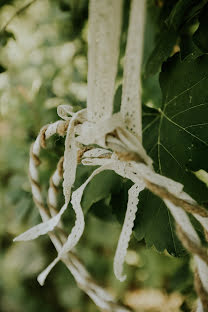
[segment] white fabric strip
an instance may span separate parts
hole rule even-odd
[[[119,46],[121,27],[122,5],[123,0],[90,0],[89,11],[89,28],[88,51],[88,92],[87,105],[88,121],[96,121],[104,117],[110,117],[112,113],[113,105],[114,91],[119,52],[120,51]]]
[[[76,120],[84,111],[80,111],[73,115],[70,121],[67,131],[65,142],[64,165],[63,163],[64,169],[64,175],[63,188],[65,199],[65,203],[57,215],[46,221],[37,225],[15,238],[14,241],[21,241],[32,240],[42,235],[46,234],[54,229],[60,221],[63,214],[67,208],[70,200],[71,192],[71,188],[74,182],[76,173],[77,159],[77,151],[75,139],[74,126]],[[35,184],[32,184],[32,191],[36,199],[37,199],[42,203],[42,199],[39,188],[37,188]],[[40,153],[40,134],[33,145],[33,151]],[[47,132],[48,138],[54,134],[57,127],[57,122],[49,126],[50,131]],[[30,167],[34,172],[31,177],[35,176],[36,171],[30,160]],[[82,214],[76,212],[76,216],[82,218]],[[36,176],[37,179],[37,173]]]
[[[56,133],[58,125],[61,125],[59,124],[63,123],[63,121],[59,121],[61,120],[58,121],[54,123],[50,124],[45,132],[45,134],[46,140],[50,138],[50,137]]]
[[[39,237],[39,236],[47,234],[49,232],[53,231],[54,229],[60,221],[61,217],[67,208],[67,204],[65,204],[61,209],[57,215],[44,222],[41,223],[31,228],[25,232],[14,238],[14,241],[24,241],[33,240]]]
[[[109,133],[113,132],[116,128],[121,127],[125,126],[124,125],[121,114],[117,113],[112,115],[112,116],[107,118],[103,117],[103,119],[96,122],[91,122],[87,121],[83,123],[81,127],[79,127],[80,132],[77,141],[86,145],[89,144],[97,144],[101,146],[106,147],[105,142],[106,134]]]
[[[121,112],[126,124],[127,129],[135,135],[142,141],[142,137],[141,98],[141,66],[142,60],[143,40],[145,16],[145,0],[132,0],[131,7],[129,26],[127,42],[125,59],[124,64],[124,69],[123,88],[122,95]]]
[[[93,148],[95,149],[92,149],[88,151],[86,151],[83,155],[83,157],[90,158],[94,158],[103,156],[108,154],[112,154],[112,152],[106,149],[97,148]]]
[[[115,275],[118,280],[123,281],[126,279],[126,275],[122,275],[125,258],[127,251],[128,246],[132,232],[135,218],[136,216],[137,207],[139,199],[138,198],[139,194],[145,187],[145,185],[143,181],[141,181],[141,184],[135,184],[129,189],[128,194],[129,195],[127,209],[124,222],[117,247],[114,259],[114,273]]]
[[[85,223],[84,221],[84,217],[81,206],[81,201],[84,190],[87,185],[91,180],[94,176],[110,167],[110,164],[105,165],[107,166],[103,166],[95,170],[87,180],[74,192],[73,191],[71,203],[76,215],[76,219],[75,224],[71,232],[63,246],[59,252],[57,258],[39,275],[38,280],[41,285],[43,285],[47,276],[50,272],[51,270],[63,256],[69,252],[78,242],[83,232]]]
[[[65,145],[64,158],[63,167],[64,171],[63,176],[64,180],[63,181],[63,191],[65,198],[65,203],[69,203],[71,195],[71,189],[76,177],[77,157],[77,149],[75,139],[75,129],[74,129],[77,116],[77,114],[76,114],[71,118],[67,131],[67,133],[65,141]]]

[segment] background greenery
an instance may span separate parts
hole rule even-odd
[[[41,220],[32,200],[30,187],[27,175],[29,147],[44,124],[57,120],[56,109],[59,104],[71,103],[76,111],[86,105],[87,85],[87,28],[88,0],[37,0],[29,7],[14,18],[5,29],[4,25],[14,13],[28,1],[0,0],[0,116],[0,312],[71,311],[98,311],[94,304],[77,287],[71,275],[62,264],[58,264],[48,278],[44,287],[39,286],[35,277],[55,256],[55,251],[47,237],[42,237],[35,241],[27,243],[13,243],[11,239]],[[193,197],[206,206],[208,201],[206,185],[192,173],[202,169],[207,171],[208,122],[207,105],[201,106],[197,113],[193,110],[176,121],[182,128],[180,132],[163,118],[161,112],[165,113],[169,118],[193,107],[208,102],[207,80],[208,64],[207,58],[208,46],[206,31],[208,10],[207,1],[181,0],[148,1],[143,62],[143,116],[144,145],[154,160],[155,169],[186,185],[186,189]],[[88,186],[82,202],[86,216],[86,226],[84,234],[76,250],[97,280],[136,311],[190,311],[195,297],[193,289],[192,263],[175,236],[173,220],[160,200],[146,191],[142,194],[134,231],[127,256],[125,269],[128,277],[124,284],[116,281],[112,269],[113,258],[126,208],[128,190],[131,184],[112,173],[107,172],[99,176]],[[46,192],[48,179],[63,151],[63,139],[56,137],[42,154],[43,161],[41,173],[41,181]],[[129,12],[129,0],[124,2],[124,20],[122,32],[115,99],[115,111],[119,110],[121,93],[122,69]],[[79,166],[75,187],[81,184],[91,169],[86,169]],[[70,231],[74,216],[68,212],[65,217],[66,229]],[[201,140],[195,140],[185,132],[187,126]],[[196,223],[196,227],[203,240],[201,227]],[[199,122],[204,126],[191,127]],[[169,109],[164,108],[170,101]],[[158,129],[160,124],[160,141]],[[158,150],[162,146],[167,149]]]

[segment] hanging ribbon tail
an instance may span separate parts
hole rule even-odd
[[[111,164],[107,164],[95,170],[87,180],[72,194],[72,201],[71,199],[72,206],[75,212],[76,216],[75,226],[73,227],[71,232],[67,239],[67,240],[60,250],[56,259],[39,275],[38,280],[41,285],[43,285],[47,276],[53,268],[61,259],[63,257],[77,244],[84,230],[85,223],[84,220],[84,215],[81,206],[81,202],[84,190],[87,185],[92,179],[93,177],[101,172],[110,168],[111,168]]]
[[[39,275],[37,279],[40,285],[43,286],[48,275],[55,265],[59,262],[60,258],[58,256],[43,272]]]
[[[140,184],[135,184],[129,189],[128,193],[129,197],[128,200],[127,209],[123,226],[119,239],[114,259],[114,273],[117,279],[121,281],[121,282],[125,280],[127,276],[122,274],[123,270],[123,266],[128,246],[132,232],[137,209],[137,206],[139,201],[138,197],[140,192],[145,188],[145,184],[142,180]]]
[[[47,234],[49,232],[53,231],[59,222],[61,218],[61,217],[67,208],[68,204],[66,203],[61,209],[58,214],[47,221],[45,222],[43,222],[33,227],[25,232],[14,238],[14,241],[26,241],[33,240],[39,237],[39,236]]]
[[[60,251],[59,254],[61,256],[65,254],[73,248],[78,242],[84,230],[84,225],[85,225],[84,221],[84,217],[81,205],[81,201],[82,199],[83,193],[88,183],[98,174],[103,171],[111,167],[112,160],[111,163],[106,164],[95,170],[85,182],[85,183],[80,186],[77,190],[73,192],[72,197],[71,203],[76,215],[76,220],[75,225],[72,230],[67,240]]]

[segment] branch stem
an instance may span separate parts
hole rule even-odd
[[[6,23],[0,31],[0,33],[2,33],[6,30],[9,25],[15,18],[21,14],[33,4],[38,0],[33,0],[31,1],[25,5],[23,6],[14,13],[11,17]]]

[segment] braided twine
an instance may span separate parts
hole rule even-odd
[[[41,149],[46,149],[46,141],[55,134],[61,136],[65,135],[69,122],[67,121],[60,121],[48,125],[42,128],[34,144],[31,145],[30,156],[29,175],[33,196],[33,200],[38,208],[43,221],[47,221],[52,217],[58,214],[57,200],[58,188],[62,181],[63,177],[63,163],[64,159],[62,156],[59,160],[55,171],[50,178],[50,183],[48,191],[47,206],[44,204],[39,183],[38,167],[40,166],[41,162],[39,156]],[[84,291],[95,303],[99,307],[101,311],[105,311],[126,312],[131,310],[122,305],[116,303],[113,297],[106,291],[96,283],[87,271],[80,260],[74,252],[70,251],[66,256],[61,259],[62,261],[70,271],[76,280],[78,287]],[[47,233],[51,240],[57,251],[59,251],[65,242],[67,237],[64,231],[63,226],[60,222],[56,229],[56,231]],[[79,161],[84,149],[81,149],[77,155]]]

